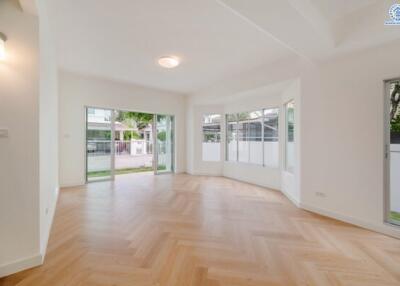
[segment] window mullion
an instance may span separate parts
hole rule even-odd
[[[262,164],[264,168],[265,166],[265,148],[264,144],[265,146],[264,139],[264,129],[265,113],[265,109],[262,109],[262,117],[261,121],[262,119],[261,126],[261,135],[262,151]]]
[[[237,147],[236,158],[236,162],[239,162],[239,114],[236,114],[236,141]]]

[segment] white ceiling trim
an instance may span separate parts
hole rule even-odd
[[[250,19],[250,18],[246,17],[236,10],[230,6],[223,2],[223,0],[217,0],[215,1],[223,7],[227,9],[247,23],[249,24],[262,33],[269,37],[273,39],[286,48],[297,55],[302,57],[306,57],[305,55],[301,53],[297,50],[280,39],[273,34],[266,30]]]
[[[296,1],[290,0],[276,0],[272,1],[258,0],[252,0],[251,5],[246,1],[238,0],[217,0],[233,10],[239,15],[251,22],[260,29],[264,31],[264,34],[268,35],[279,41],[283,45],[293,51],[297,54],[309,59],[314,59],[323,57],[327,51],[331,51],[334,47],[334,42],[333,35],[330,31],[329,25],[317,9],[307,0]]]
[[[334,35],[332,31],[330,22],[323,15],[320,10],[311,3],[310,0],[288,0],[291,5],[302,15],[304,19],[310,23],[314,28],[318,34],[328,42],[333,49],[335,41],[334,39]]]

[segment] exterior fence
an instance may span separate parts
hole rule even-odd
[[[279,142],[271,142],[249,141],[241,141],[239,140],[238,144],[234,140],[228,144],[228,157],[236,162],[237,154],[238,156],[239,162],[251,163],[260,165],[264,162],[266,166],[273,167],[279,167]],[[264,145],[264,159],[263,156],[263,143]],[[239,148],[239,150],[236,149]]]
[[[152,167],[153,163],[153,145],[151,141],[141,140],[132,140],[128,141],[115,141],[115,169],[135,168],[148,167]],[[87,168],[88,172],[110,170],[111,166],[111,140],[88,140],[87,145]],[[159,165],[166,164],[167,162],[167,156],[163,153],[159,153],[158,160]],[[165,149],[165,143],[159,142],[159,147],[161,151]]]
[[[152,154],[152,142],[144,140],[131,140],[127,141],[115,141],[115,156],[128,155],[135,155]],[[111,155],[111,140],[87,140],[87,150],[88,156],[94,156]]]

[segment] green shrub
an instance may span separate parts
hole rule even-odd
[[[391,121],[391,132],[400,133],[400,113],[395,119]]]
[[[162,131],[158,133],[157,136],[158,140],[162,142],[165,142],[166,140],[166,131]]]
[[[138,139],[142,139],[140,135],[137,132],[133,131],[124,131],[124,140]]]

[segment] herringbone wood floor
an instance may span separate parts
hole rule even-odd
[[[176,286],[203,286],[310,285],[325,286],[353,285],[366,286],[400,285],[400,240],[388,237],[298,209],[278,192],[224,178],[196,177],[185,175],[171,175],[153,176],[149,174],[138,174],[118,177],[115,183],[106,182],[94,183],[84,187],[68,188],[61,191],[44,265],[0,280],[0,285],[27,285],[54,286],[61,285]]]

